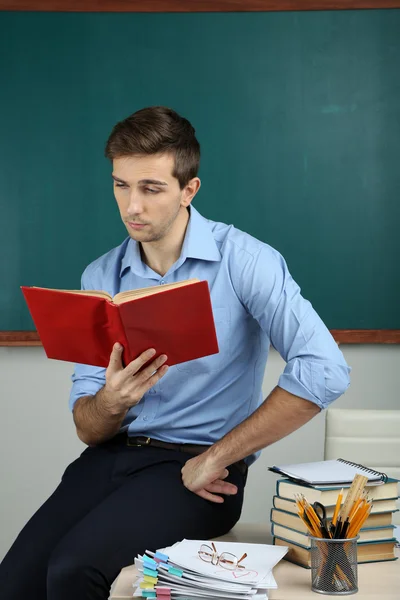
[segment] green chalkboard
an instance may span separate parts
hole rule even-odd
[[[33,330],[33,326],[19,288],[22,284],[61,288],[79,287],[81,272],[90,261],[121,242],[125,235],[113,197],[109,162],[102,156],[105,141],[114,123],[142,107],[156,104],[169,105],[193,122],[202,148],[201,176],[203,184],[194,206],[209,218],[231,223],[276,247],[285,257],[293,275],[330,328],[399,329],[400,121],[400,10],[357,11],[260,13],[145,14],[81,13],[0,13],[0,191],[1,215],[0,330]]]

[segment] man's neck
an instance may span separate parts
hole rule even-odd
[[[184,240],[189,219],[189,212],[185,208],[177,217],[170,231],[166,236],[156,242],[140,243],[142,260],[154,271],[162,276],[164,276],[180,256]]]

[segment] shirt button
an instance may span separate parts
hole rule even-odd
[[[147,421],[148,418],[147,415],[144,415],[143,418],[144,421]]]
[[[165,280],[161,280],[160,283],[161,284],[165,284]]]

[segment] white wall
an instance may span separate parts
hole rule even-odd
[[[72,364],[47,359],[41,347],[25,348],[12,348],[0,347],[0,395],[1,411],[0,432],[0,480],[1,484],[0,503],[0,561],[26,521],[55,488],[66,465],[80,453],[84,446],[76,437],[68,404]],[[335,403],[337,407],[364,408],[400,409],[399,391],[400,387],[400,347],[379,345],[373,346],[349,346],[341,347],[349,364],[353,367],[352,384],[347,393]],[[324,415],[320,414],[302,429],[265,450],[250,471],[242,517],[243,521],[267,524],[277,476],[266,470],[269,465],[322,459],[324,444]],[[285,364],[276,352],[272,350],[267,368],[264,384],[265,396],[274,387]]]

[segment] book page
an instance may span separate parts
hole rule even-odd
[[[47,288],[43,288],[36,286],[31,286],[35,289],[45,289],[47,290],[68,293],[77,294],[95,297],[99,297],[104,298],[111,301],[112,299],[110,294],[102,290],[69,290],[63,289]]]
[[[302,463],[290,465],[283,465],[275,467],[277,471],[292,478],[306,482],[312,485],[321,486],[325,484],[331,485],[337,483],[338,487],[342,487],[341,483],[351,482],[356,474],[367,475],[370,481],[374,482],[375,485],[379,485],[380,475],[374,474],[363,468],[334,459],[330,460],[309,463]]]
[[[199,279],[194,278],[194,279],[185,280],[178,282],[170,284],[151,286],[147,288],[142,288],[131,290],[124,291],[117,294],[112,299],[115,304],[120,304],[139,298],[162,292],[167,290],[176,288],[188,285],[199,282]]]

